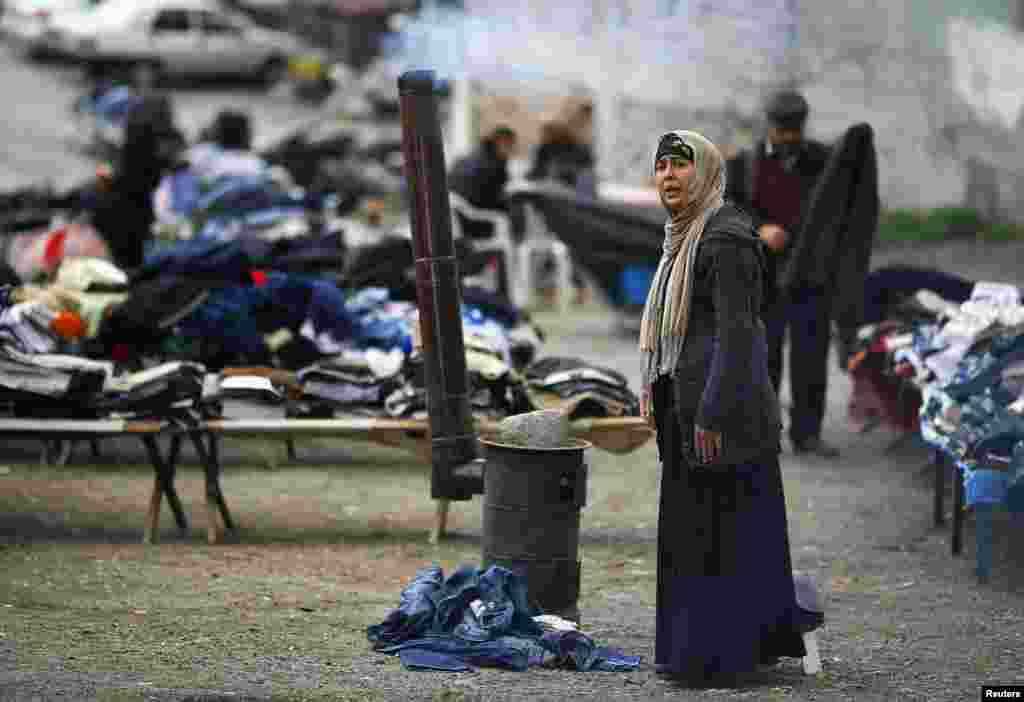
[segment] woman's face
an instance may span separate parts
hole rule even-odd
[[[695,168],[693,162],[678,156],[664,156],[655,163],[655,182],[662,204],[671,213],[677,212],[686,207],[689,202],[690,185],[694,175]]]

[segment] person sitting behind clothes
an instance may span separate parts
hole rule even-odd
[[[213,125],[202,133],[200,142],[188,150],[186,158],[196,175],[209,183],[226,177],[242,177],[259,176],[265,174],[268,168],[267,162],[251,151],[251,125],[249,116],[245,113],[229,109],[220,112]]]
[[[499,126],[488,135],[474,152],[456,161],[448,177],[448,188],[476,208],[510,213],[505,196],[505,189],[508,182],[508,162],[518,151],[518,138],[516,132],[507,126]],[[468,238],[487,238],[493,235],[492,223],[470,219],[457,212],[462,231]]]

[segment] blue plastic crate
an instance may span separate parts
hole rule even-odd
[[[656,265],[636,265],[624,268],[619,274],[619,300],[621,304],[630,306],[637,305],[644,305],[656,270]]]

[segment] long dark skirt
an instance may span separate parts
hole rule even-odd
[[[777,453],[772,452],[757,461],[738,465],[706,468],[690,466],[683,455],[679,425],[675,418],[670,383],[661,380],[654,388],[653,407],[655,413],[662,470],[658,533],[658,564],[655,662],[659,671],[696,679],[749,672],[772,657],[802,657],[807,654],[797,625],[799,618],[793,581],[782,479]]]

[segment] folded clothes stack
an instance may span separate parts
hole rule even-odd
[[[550,357],[536,361],[526,368],[525,374],[530,400],[536,409],[557,409],[568,413],[571,418],[635,416],[639,414],[639,398],[630,390],[628,382],[624,375],[614,370],[591,364],[581,359],[561,357]]]
[[[18,417],[45,417],[88,418],[96,415],[95,404],[113,371],[112,365],[80,358],[55,354],[30,354],[8,344],[0,345],[0,398]]]
[[[337,355],[323,360],[298,372],[297,377],[302,389],[302,401],[311,408],[318,407],[331,412],[340,411],[351,414],[378,416],[384,414],[385,399],[403,385],[402,373],[406,358],[405,354],[400,348],[387,351],[376,349],[348,349]]]
[[[529,399],[524,379],[505,360],[502,351],[489,346],[484,338],[471,336],[465,340],[465,355],[469,386],[469,397],[471,409],[477,416],[493,419],[498,419],[535,409]],[[410,354],[405,364],[403,384],[386,398],[385,409],[389,416],[397,418],[425,418],[427,414],[427,395],[424,360],[421,352],[417,350]]]
[[[188,362],[169,362],[138,372],[116,376],[108,381],[101,396],[95,402],[96,409],[104,416],[138,419],[165,419],[177,417],[197,419],[201,417],[206,371],[202,365]]]
[[[277,388],[270,378],[257,375],[232,375],[220,379],[215,393],[204,398],[204,402],[218,408],[221,416],[226,419],[284,419],[287,414],[287,403],[285,394]]]

